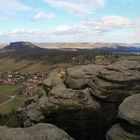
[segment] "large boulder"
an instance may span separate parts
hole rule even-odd
[[[90,88],[91,94],[104,101],[115,102],[120,102],[126,97],[132,94],[136,94],[139,93],[140,89],[140,63],[136,61],[120,61],[106,67],[106,68],[100,70],[96,76],[91,80],[89,84]]]
[[[117,124],[113,126],[108,132],[106,138],[108,140],[140,140],[140,135],[134,134],[127,131],[120,126],[120,124]]]
[[[5,126],[0,127],[0,140],[74,140],[74,139],[70,137],[67,133],[62,130],[51,124],[44,124],[40,123],[40,124],[35,125],[31,127],[25,128],[9,128]]]
[[[63,84],[63,79],[65,72],[64,71],[60,69],[56,69],[56,70],[51,71],[48,75],[46,79],[43,81],[43,85],[49,88],[49,87],[52,88],[50,87],[55,87],[55,86]]]
[[[91,98],[90,94],[88,89],[83,90],[76,90],[68,89],[64,86],[59,86],[55,87],[50,91],[46,97],[42,97],[39,101],[39,106],[42,111],[45,115],[47,119],[47,120],[51,120],[55,125],[59,126],[68,132],[74,137],[82,139],[88,139],[95,136],[97,136],[93,134],[94,132],[96,135],[97,130],[96,131],[97,128],[100,111],[100,104],[95,100]]]
[[[120,126],[119,124],[115,125],[111,128],[107,134],[107,140],[126,140],[124,139],[133,140],[140,140],[140,94],[136,94],[126,98],[121,104],[119,107],[118,114],[119,119],[120,117]]]
[[[86,88],[90,80],[91,79],[92,79],[94,75],[96,75],[98,71],[104,67],[104,66],[99,65],[95,65],[91,64],[93,65],[76,66],[72,68],[67,69],[66,72],[65,81],[64,81],[67,87],[74,89],[82,89]]]
[[[37,121],[52,123],[68,132],[74,137],[83,139],[89,139],[92,137],[96,136],[99,117],[100,111],[101,108],[99,103],[90,96],[89,89],[81,90],[76,90],[68,89],[63,85],[59,85],[57,86],[52,88],[52,90],[47,94],[41,97],[38,102],[32,103],[26,107],[23,108],[20,114],[20,117],[25,127],[29,126],[39,122]],[[34,106],[34,108],[31,107]]]
[[[121,105],[119,107],[118,114],[120,118],[125,120],[129,122],[129,123],[133,125],[137,125],[140,126],[140,94],[136,94],[138,95],[133,95],[125,99]]]
[[[45,117],[44,116],[44,115],[40,110],[38,106],[38,102],[32,102],[28,105],[26,106],[28,107],[21,108],[21,110],[19,112],[19,116],[21,123],[22,121],[21,125],[25,126],[23,127],[28,127],[40,122],[42,122],[42,119],[43,121]]]
[[[90,97],[90,92],[89,94],[88,89],[82,90],[76,90],[68,89],[63,85],[59,85],[61,86],[54,87],[45,97],[43,96],[39,101],[39,105],[41,109],[47,111],[51,109],[52,112],[56,110],[67,109],[67,110],[78,109],[91,109],[95,111],[95,112],[99,110],[100,108],[100,107],[99,103]]]

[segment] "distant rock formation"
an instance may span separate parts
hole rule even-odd
[[[5,126],[0,127],[0,140],[74,140],[74,139],[70,137],[67,133],[53,125],[49,124],[45,124],[41,123],[36,125],[35,125],[31,127],[25,128],[9,128]]]
[[[95,58],[95,64],[104,65],[108,65],[112,63],[112,59],[110,55],[97,55]]]
[[[9,43],[11,44],[7,46],[3,49],[10,51],[34,51],[43,49],[39,47],[30,42],[11,42],[13,43]]]

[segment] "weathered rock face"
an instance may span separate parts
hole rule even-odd
[[[63,85],[61,86],[62,85],[55,87],[50,91],[46,97],[44,97],[40,98],[39,103],[40,108],[43,110],[48,111],[50,108],[52,112],[56,110],[67,109],[67,110],[78,109],[93,109],[95,112],[99,110],[97,109],[100,109],[100,106],[97,101],[93,100],[90,96],[90,92],[89,94],[88,89],[82,91],[80,90],[76,90],[68,89],[64,86]]]
[[[84,66],[78,66],[71,68],[67,69],[66,74],[65,81],[64,81],[67,87],[74,89],[83,89],[87,87],[90,80],[91,79],[92,79],[95,74],[96,76],[96,74],[101,68],[102,70],[104,66],[90,65],[86,65]]]
[[[120,61],[108,66],[92,65],[80,66],[68,69],[66,72],[64,83],[60,76],[54,73],[50,74],[54,77],[48,76],[46,83],[44,81],[44,87],[51,87],[50,90],[46,90],[46,94],[45,94],[37,99],[36,98],[28,101],[26,106],[22,109],[20,114],[20,118],[22,118],[23,126],[31,126],[35,124],[40,122],[51,123],[56,125],[63,129],[70,134],[70,135],[78,140],[101,140],[105,139],[106,131],[113,125],[117,122],[116,116],[117,114],[119,104],[121,103],[123,99],[132,94],[138,94],[140,89],[140,63],[133,61]],[[121,128],[123,124],[124,131],[128,131],[125,127],[129,126],[137,136],[139,130],[139,126],[131,125],[127,119],[121,123]],[[120,114],[121,120],[125,120]],[[55,75],[57,80],[55,81]]]
[[[43,81],[43,85],[47,87],[45,88],[49,87],[47,88],[51,87],[49,88],[54,87],[58,85],[63,85],[63,78],[65,74],[66,73],[62,70],[55,70],[51,72],[50,72],[47,78]]]
[[[21,112],[19,116],[20,119],[22,123],[22,125],[28,127],[40,122],[43,122],[41,121],[45,118],[44,115],[40,110],[38,106],[38,102],[33,102],[26,107],[27,108],[22,108]]]
[[[132,94],[134,94],[139,93],[140,89],[140,63],[139,63],[135,61],[120,61],[108,66],[104,69],[100,70],[98,74],[93,79],[90,83],[89,86],[90,86],[91,94],[104,101],[116,102],[120,102],[121,101],[126,97]]]
[[[110,140],[122,140],[126,139],[133,140],[139,140],[140,138],[140,94],[135,94],[137,95],[133,95],[125,99],[119,107],[118,115],[121,120],[120,121],[120,125],[114,125],[110,130],[107,135],[107,139]]]
[[[56,125],[60,126],[70,134],[73,133],[74,136],[75,134],[75,137],[78,137],[80,131],[81,138],[83,135],[83,139],[88,138],[87,136],[88,134],[90,138],[91,137],[90,134],[91,132],[93,135],[93,130],[95,130],[99,115],[100,110],[100,106],[98,102],[91,98],[90,94],[87,88],[85,91],[68,89],[67,88],[63,86],[59,86],[54,88],[48,93],[48,96],[44,98],[44,97],[39,100],[39,106],[42,111],[45,112],[45,116],[47,116],[47,118],[51,118]]]
[[[67,133],[53,125],[49,124],[38,124],[31,127],[25,128],[9,128],[5,126],[1,127],[0,128],[0,140],[74,140],[74,139],[70,137]]]
[[[25,119],[23,120],[22,121],[24,126],[30,126],[34,124],[35,123],[43,121],[44,122],[49,122],[55,124],[59,126],[71,134],[72,133],[75,137],[79,137],[76,135],[81,135],[82,140],[83,139],[90,138],[93,133],[93,129],[95,132],[94,131],[95,135],[97,131],[96,128],[98,123],[97,122],[99,117],[100,109],[100,105],[96,100],[92,99],[88,90],[89,89],[81,90],[77,90],[67,89],[64,85],[60,85],[58,86],[53,88],[48,94],[43,96],[39,99],[38,103],[32,103],[22,110],[21,115],[20,113],[20,118]],[[91,135],[88,134],[91,133]]]

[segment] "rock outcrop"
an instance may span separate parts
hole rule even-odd
[[[120,119],[120,124],[115,125],[111,128],[107,134],[107,140],[123,140],[127,139],[132,140],[139,140],[140,138],[140,94],[135,94],[137,95],[133,95],[125,99],[119,107],[118,114],[118,115]]]
[[[83,66],[78,66],[71,68],[67,69],[66,72],[65,81],[64,81],[67,87],[73,89],[83,89],[87,87],[90,80],[90,79],[94,78],[92,77],[95,76],[100,69],[103,69],[104,66],[94,65],[87,65]]]
[[[29,104],[24,107],[21,111],[20,116],[22,123],[24,127],[31,126],[37,123],[42,122],[55,124],[67,132],[73,137],[79,140],[102,140],[105,138],[106,132],[109,128],[117,122],[116,114],[117,116],[118,107],[123,100],[128,96],[132,94],[138,94],[140,89],[140,66],[139,62],[135,61],[120,61],[113,64],[106,66],[97,65],[93,65],[79,66],[67,69],[64,81],[60,78],[61,76],[54,73],[52,77],[57,77],[55,82],[54,78],[51,79],[49,76],[43,86],[50,87],[52,88],[50,90],[46,90],[46,94],[39,98],[34,100]],[[125,123],[129,121],[128,116],[122,117],[125,114],[119,113],[119,115]],[[136,126],[135,129],[133,124],[132,126],[138,133],[139,129]],[[128,131],[123,128],[125,132]],[[120,107],[120,113],[122,109]],[[129,110],[125,109],[129,112]],[[126,124],[129,125],[129,123]]]
[[[112,57],[109,55],[97,55],[95,58],[95,64],[104,65],[108,65],[112,63]]]
[[[93,130],[94,130],[96,134],[96,126],[100,111],[100,105],[97,101],[92,98],[91,97],[88,89],[82,90],[77,90],[67,89],[64,85],[61,85],[54,87],[50,92],[40,98],[38,102],[34,103],[34,102],[22,109],[20,116],[25,127],[30,126],[38,122],[47,122],[52,123],[58,126],[59,126],[68,132],[76,137],[80,137],[76,135],[84,135],[83,139],[84,139],[93,135]],[[90,133],[92,134],[88,136],[89,132]]]
[[[74,139],[70,137],[67,133],[53,125],[49,124],[45,124],[42,123],[35,125],[31,127],[25,128],[9,128],[5,126],[1,127],[0,128],[0,140],[74,140]]]
[[[92,81],[90,81],[90,90],[92,95],[104,101],[115,102],[119,102],[123,100],[126,97],[132,94],[136,94],[139,93],[140,89],[140,63],[136,61],[120,61],[110,65],[103,69],[99,71],[99,73],[94,77]]]
[[[54,70],[49,73],[47,77],[43,82],[42,84],[43,84],[45,88],[46,85],[46,88],[50,88],[54,87],[58,85],[63,85],[63,80],[65,73],[63,70],[59,69],[55,70]]]
[[[125,99],[121,105],[119,107],[118,114],[119,118],[123,119],[130,123],[130,124],[140,126],[140,94],[135,94],[137,95],[133,95]]]

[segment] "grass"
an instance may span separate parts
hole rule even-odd
[[[30,61],[22,60],[17,62],[13,59],[7,58],[7,59],[3,61],[1,59],[0,65],[1,65],[0,69],[1,71],[5,71],[9,70],[12,71],[24,68],[25,67],[31,63]]]
[[[2,94],[0,94],[0,104],[4,103],[5,102],[10,99],[10,97]]]
[[[6,104],[2,106],[0,106],[0,113],[5,114],[11,112],[12,110],[16,110],[17,109],[24,104],[24,100],[22,99],[21,99],[17,98],[19,99],[15,98],[13,100]]]
[[[8,85],[0,85],[0,93],[5,94],[9,96],[11,96],[17,94],[17,93],[19,89],[19,87],[18,86]]]
[[[33,65],[29,66],[26,68],[21,70],[21,72],[30,73],[43,73],[47,71],[48,70],[48,66],[41,63],[34,63]]]

